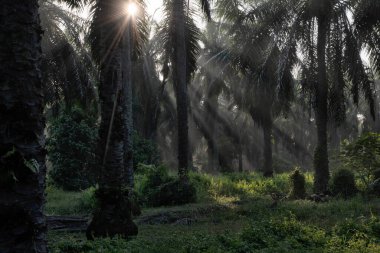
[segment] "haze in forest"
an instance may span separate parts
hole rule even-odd
[[[339,253],[380,253],[380,1],[374,0],[86,0],[2,0],[0,18],[0,253],[117,253],[121,252],[170,253],[185,252],[194,253],[330,252]]]

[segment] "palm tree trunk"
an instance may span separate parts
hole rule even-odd
[[[3,0],[1,4],[0,21],[0,120],[0,253],[21,253],[25,252],[38,253],[47,253],[46,232],[46,221],[43,213],[45,180],[46,168],[45,164],[44,131],[45,123],[43,115],[43,105],[42,85],[40,69],[41,51],[41,36],[42,32],[38,12],[38,0],[23,1]]]
[[[267,177],[272,177],[273,175],[273,171],[272,150],[272,126],[273,124],[272,119],[269,111],[269,116],[267,120],[266,119],[263,125],[264,146],[264,167],[263,165],[264,172],[264,176]]]
[[[315,192],[319,193],[324,192],[327,190],[329,175],[327,136],[327,123],[328,119],[327,108],[328,86],[326,63],[326,44],[327,40],[328,18],[322,13],[318,18],[318,32],[317,47],[318,69],[318,85],[316,91],[316,106],[315,110],[317,130],[317,138],[318,136],[317,144],[314,155],[314,168],[315,172],[314,187]]]
[[[126,26],[126,31],[123,37],[122,72],[123,70],[123,95],[124,99],[123,106],[124,130],[124,167],[125,181],[130,188],[134,187],[133,157],[133,145],[132,141],[133,123],[133,113],[132,108],[133,104],[132,85],[132,46],[131,19]]]
[[[122,174],[124,163],[123,136],[122,97],[120,93],[122,83],[121,66],[121,54],[120,49],[116,49],[111,53],[109,61],[101,67],[101,75],[99,89],[99,94],[101,105],[101,120],[99,132],[99,153],[102,163],[100,182],[100,187],[104,186],[105,187],[111,186],[120,187],[122,183]]]
[[[187,180],[189,152],[188,127],[188,103],[187,80],[186,44],[185,41],[185,19],[184,0],[174,0],[174,16],[176,24],[175,29],[174,69],[173,76],[174,83],[176,92],[177,110],[178,136],[178,160],[179,176],[181,180]]]
[[[132,220],[132,207],[129,198],[129,190],[124,189],[125,178],[124,157],[125,152],[124,147],[124,128],[125,120],[123,112],[123,80],[122,62],[123,46],[122,39],[120,36],[120,28],[124,19],[115,19],[114,15],[120,7],[120,0],[111,1],[103,0],[98,5],[98,19],[96,23],[100,25],[100,38],[101,44],[99,50],[104,54],[100,63],[100,75],[99,96],[101,104],[101,122],[99,132],[99,161],[101,161],[101,173],[99,186],[96,195],[99,204],[94,213],[93,219],[87,229],[87,238],[92,239],[95,237],[111,237],[116,235],[124,237],[129,237],[138,233],[137,227]]]

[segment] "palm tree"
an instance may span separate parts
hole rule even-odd
[[[193,21],[190,8],[190,1],[180,0],[165,0],[165,26],[163,30],[164,40],[164,47],[166,52],[167,62],[171,61],[172,67],[172,72],[173,82],[175,89],[177,107],[178,159],[179,176],[181,181],[186,182],[190,155],[188,133],[188,107],[189,101],[187,87],[192,75],[196,68],[196,57],[199,51],[197,42],[199,34],[197,29]],[[208,0],[200,0],[202,11],[206,13],[208,19],[211,19],[210,10],[210,4]]]
[[[45,161],[44,136],[43,132],[45,124],[43,116],[44,96],[49,93],[45,86],[53,75],[42,75],[41,70],[48,61],[54,61],[52,57],[45,58],[46,52],[41,56],[41,46],[51,45],[63,36],[56,25],[54,41],[50,28],[55,26],[43,27],[49,35],[44,37],[42,44],[41,39],[42,30],[40,26],[40,19],[38,15],[39,7],[37,0],[21,3],[10,1],[6,1],[2,3],[3,10],[1,14],[2,24],[0,28],[2,34],[9,34],[13,36],[2,37],[0,52],[2,65],[1,72],[3,79],[1,79],[0,106],[2,108],[0,114],[2,119],[0,129],[0,166],[1,180],[0,215],[4,221],[0,227],[0,252],[47,252],[46,237],[46,225],[42,210],[44,201],[45,176],[46,172]],[[51,24],[55,13],[58,17],[64,12],[56,13],[58,8],[49,1],[41,1],[41,16],[42,22],[46,21]],[[67,2],[73,7],[79,7],[79,0],[71,0]],[[62,21],[67,24],[69,20],[67,15],[62,15]]]
[[[45,180],[46,171],[44,141],[43,94],[40,68],[41,64],[41,36],[42,32],[38,12],[38,0],[20,2],[7,0],[2,2],[1,20],[0,31],[2,35],[0,41],[1,78],[0,83],[0,165],[0,215],[1,219],[0,232],[0,251],[5,253],[16,252],[34,252],[43,253],[47,252],[46,235],[46,224],[43,212]]]
[[[356,30],[362,40],[365,49],[369,51],[370,58],[372,65],[379,75],[380,71],[380,17],[378,14],[380,11],[380,1],[362,0],[353,0],[354,4],[354,22]]]
[[[235,42],[232,47],[237,48],[239,52],[245,52],[244,54],[238,53],[238,66],[245,74],[245,78],[241,81],[243,92],[237,92],[238,97],[237,101],[240,108],[247,110],[253,121],[259,125],[263,131],[263,136],[264,150],[263,154],[264,158],[263,169],[264,175],[269,177],[273,175],[272,147],[273,125],[273,119],[279,116],[280,113],[288,111],[290,107],[290,102],[293,97],[292,78],[290,66],[284,68],[282,76],[278,77],[272,74],[277,72],[277,62],[280,56],[280,51],[271,38],[259,28],[255,31],[255,24],[240,24],[240,30],[235,32]],[[295,58],[295,49],[291,53]]]
[[[290,53],[299,46],[303,55],[301,63],[302,80],[303,90],[313,95],[311,102],[314,109],[318,140],[314,155],[315,182],[314,187],[316,192],[326,192],[329,178],[329,174],[327,134],[327,124],[330,119],[338,124],[344,120],[345,108],[345,86],[351,86],[350,90],[357,104],[359,96],[359,90],[362,90],[372,109],[374,104],[372,89],[372,82],[360,57],[359,39],[352,28],[348,15],[354,7],[351,1],[337,0],[286,0],[282,1],[270,0],[264,0],[253,4],[253,7],[246,17],[259,23],[264,24],[263,29],[270,32],[276,39],[275,43],[281,51],[277,69],[277,75],[282,75],[285,67],[294,66],[300,62]]]
[[[99,95],[101,103],[101,120],[99,132],[98,159],[101,165],[100,185],[96,195],[101,205],[95,212],[93,219],[87,230],[87,237],[108,236],[120,235],[126,237],[137,234],[137,226],[133,223],[131,218],[132,202],[130,198],[133,185],[132,140],[131,136],[132,130],[132,61],[139,51],[139,43],[143,37],[145,25],[144,16],[144,1],[128,1],[116,0],[112,1],[98,0],[93,7],[93,20],[91,30],[92,51],[96,61],[99,66],[100,76]],[[137,11],[135,18],[126,10],[130,4],[134,4]]]
[[[68,107],[75,103],[79,103],[84,109],[92,109],[94,102],[96,102],[96,93],[95,86],[97,73],[92,58],[87,49],[88,44],[84,41],[80,39],[82,34],[85,34],[88,27],[88,21],[76,15],[70,10],[64,8],[51,0],[40,0],[40,8],[39,10],[42,28],[44,32],[42,39],[42,78],[44,86],[44,95],[47,108],[52,110],[54,116],[58,111],[59,107],[63,104]]]
[[[230,86],[230,90],[235,102],[239,109],[247,112],[255,123],[263,130],[264,155],[263,170],[265,176],[273,176],[272,147],[272,136],[273,120],[278,117],[282,113],[288,111],[293,97],[293,83],[290,66],[285,66],[281,75],[277,76],[272,73],[277,73],[277,62],[280,56],[280,51],[276,44],[271,37],[271,34],[255,21],[244,17],[248,14],[234,2],[225,3],[222,1],[217,5],[217,9],[224,21],[218,25],[226,31],[227,35],[231,40],[225,48],[216,48],[216,51],[209,47],[207,50],[213,52],[209,59],[214,65],[216,60],[230,68],[225,67],[219,74],[225,75],[224,79],[236,84]],[[295,58],[295,49],[293,48],[291,57]]]

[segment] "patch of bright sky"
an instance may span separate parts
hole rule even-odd
[[[163,15],[163,0],[146,0],[147,11],[149,16],[153,16],[153,17],[156,21],[160,21],[162,19]],[[84,18],[88,18],[90,10],[89,11],[89,7],[85,7],[84,9],[78,11],[78,15]]]
[[[145,0],[146,5],[147,9],[146,9],[149,16],[153,18],[156,22],[160,22],[163,18],[163,10],[164,12],[163,1],[165,0]],[[89,7],[86,7],[82,10],[78,10],[78,15],[79,15],[84,18],[88,18],[89,14]],[[196,14],[195,19],[195,20],[198,26],[199,27],[203,28],[205,23],[203,19],[197,15]]]
[[[163,17],[163,0],[146,0],[147,10],[149,16],[153,16],[153,17],[156,21],[160,21]]]
[[[147,11],[149,16],[153,16],[153,17],[156,21],[160,21],[163,17],[163,0],[146,0]],[[79,10],[78,13],[81,17],[86,18],[89,16],[89,7],[85,7],[83,10]]]

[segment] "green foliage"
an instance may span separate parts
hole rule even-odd
[[[380,199],[369,200],[359,195],[349,199],[335,198],[326,203],[317,203],[306,200],[283,201],[275,208],[270,208],[272,201],[268,195],[274,190],[290,192],[289,173],[277,175],[272,179],[268,179],[257,173],[233,173],[214,176],[208,174],[190,173],[190,181],[197,190],[198,203],[179,206],[152,208],[144,208],[142,217],[137,217],[135,222],[139,224],[139,234],[131,240],[125,240],[121,238],[105,239],[97,239],[91,242],[86,240],[83,233],[74,233],[50,232],[49,239],[51,252],[56,253],[78,252],[82,253],[109,252],[145,252],[149,253],[206,252],[212,253],[263,252],[329,252],[334,253],[359,252],[380,253],[380,225],[378,214]],[[58,211],[78,202],[74,197],[86,198],[83,191],[80,196],[76,192],[65,193],[57,189],[52,196],[50,186],[48,192],[48,210],[52,210],[52,205]],[[163,182],[162,178],[176,178],[165,168],[140,165],[136,177],[137,192],[149,174],[159,175],[156,182]],[[306,190],[311,191],[313,179],[309,173],[305,173]],[[51,199],[58,194],[64,194],[60,198],[68,200],[58,206],[51,202],[59,202],[58,198]],[[152,219],[158,218],[165,222],[151,223]],[[180,223],[181,219],[190,219],[192,223]]]
[[[293,215],[287,215],[272,219],[268,219],[253,221],[250,226],[243,231],[238,237],[231,235],[219,237],[221,242],[226,248],[226,252],[316,252],[377,252],[380,248],[378,242],[379,238],[373,232],[372,228],[373,221],[367,220],[360,222],[349,219],[338,224],[333,228],[332,232],[328,233],[324,230],[315,226],[306,224],[301,222]]]
[[[136,175],[136,189],[140,198],[145,205],[150,206],[175,205],[178,205],[195,202],[196,200],[196,189],[191,183],[183,185],[179,180],[174,177],[169,175],[168,169],[164,166],[145,165],[141,164],[138,167]]]
[[[256,173],[228,173],[217,175],[213,175],[198,173],[190,173],[190,178],[197,189],[198,198],[204,198],[199,201],[207,201],[211,199],[220,200],[226,197],[252,198],[260,197],[269,195],[272,193],[285,193],[290,192],[289,175],[288,173],[281,174],[277,174],[272,178],[265,178],[262,174]],[[306,188],[311,189],[312,183],[312,178],[308,173],[305,181]]]
[[[343,252],[377,252],[380,250],[379,241],[380,238],[372,228],[378,224],[377,219],[370,218],[372,219],[359,220],[347,219],[341,222],[334,226],[332,230],[332,234],[328,241],[326,245],[326,252]]]
[[[355,178],[354,174],[349,170],[345,169],[341,169],[334,173],[332,180],[332,191],[334,195],[340,195],[346,198],[354,196],[358,191],[357,186],[356,188]]]
[[[99,239],[91,241],[79,241],[72,237],[67,237],[65,241],[57,243],[58,244],[54,246],[53,253],[57,252],[68,253],[80,253],[84,252],[93,253],[101,252],[108,253],[117,253],[122,252],[121,250],[127,248],[127,241],[121,238],[109,238]]]
[[[294,216],[291,215],[274,219],[269,219],[254,221],[240,235],[237,241],[233,243],[230,242],[229,238],[221,238],[223,243],[233,252],[306,252],[314,251],[324,245],[326,240],[324,231],[312,226],[307,226],[296,220]]]
[[[174,179],[169,175],[168,170],[165,166],[159,166],[139,164],[137,169],[135,172],[135,188],[138,194],[140,201],[145,205],[151,205],[155,200],[155,196],[159,193],[157,193],[160,186],[169,182]]]
[[[49,135],[47,141],[47,145],[49,161],[52,163],[52,168],[49,174],[56,185],[66,190],[79,190],[88,188],[91,184],[90,175],[90,171],[95,165],[95,150],[97,135],[97,130],[94,118],[86,114],[86,112],[76,105],[72,107],[64,109],[57,118],[52,120],[48,129]]]
[[[159,159],[159,155],[155,143],[150,140],[145,139],[140,136],[139,136],[137,132],[135,132],[133,136],[133,163],[136,170],[139,164],[145,164],[154,165],[158,166]]]
[[[290,197],[294,199],[302,199],[306,197],[305,181],[305,177],[300,171],[298,168],[296,168],[289,177],[291,184],[291,188]]]
[[[46,190],[46,196],[47,202],[45,208],[45,210],[48,215],[89,215],[96,206],[95,192],[95,188],[91,187],[83,191],[75,192],[69,192],[58,189],[52,186],[48,186]]]
[[[373,178],[374,173],[380,166],[380,134],[374,133],[365,133],[360,137],[356,140],[350,143],[347,141],[344,142],[342,148],[341,156],[344,166],[355,171],[359,176],[362,181],[367,188],[371,182]]]

